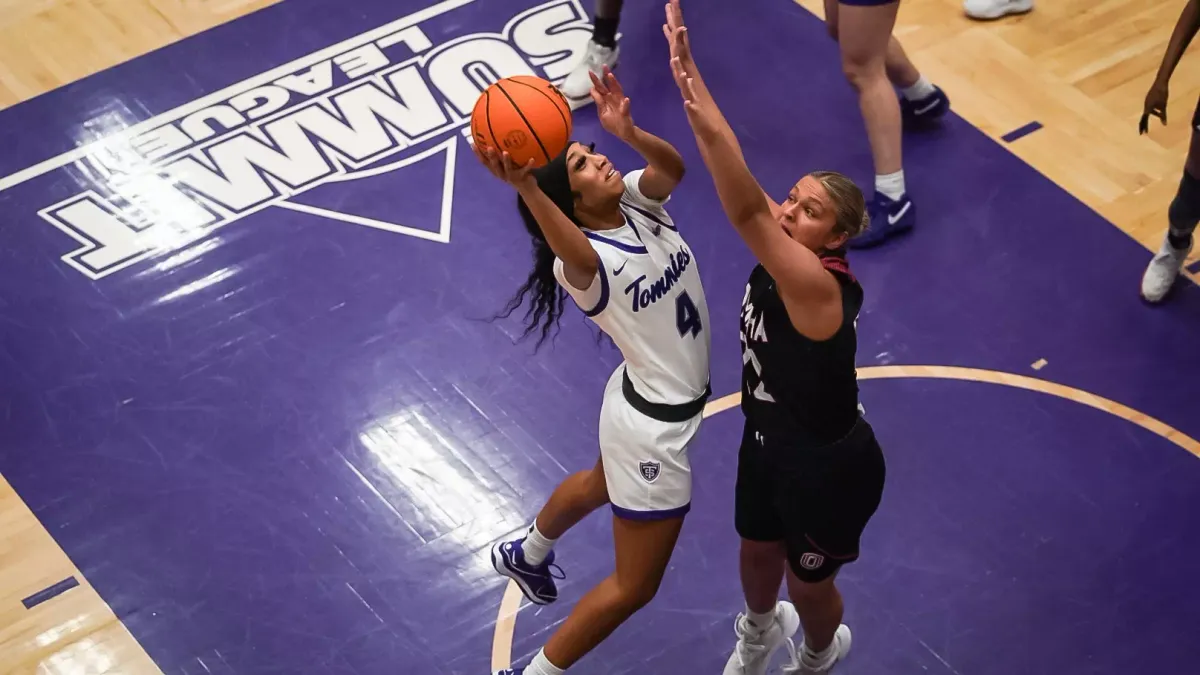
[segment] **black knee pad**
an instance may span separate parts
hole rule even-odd
[[[1200,218],[1200,180],[1184,170],[1177,192],[1168,209],[1168,215],[1171,229],[1177,233],[1190,232],[1194,230]]]

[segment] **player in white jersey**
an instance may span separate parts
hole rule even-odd
[[[608,380],[600,415],[599,434],[600,457],[595,467],[572,475],[557,487],[523,538],[496,544],[491,553],[494,568],[516,582],[530,602],[547,605],[558,597],[552,570],[554,542],[582,518],[605,504],[612,504],[616,563],[614,572],[586,594],[527,667],[500,671],[501,675],[559,675],[590,651],[656,594],[691,502],[691,477],[688,450],[699,428],[709,389],[710,338],[707,306],[695,258],[663,206],[685,172],[681,156],[669,143],[636,127],[629,114],[629,101],[610,71],[601,80],[593,76],[593,95],[603,127],[642,154],[649,166],[623,176],[593,147],[574,142],[548,165],[537,169],[514,167],[509,156],[482,150],[480,158],[495,175],[517,188],[519,209],[534,245],[535,269],[508,307],[510,313],[532,293],[526,334],[540,327],[543,340],[562,314],[565,290],[587,316],[613,340],[625,359]]]

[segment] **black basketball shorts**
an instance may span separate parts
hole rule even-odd
[[[735,495],[735,527],[740,537],[747,540],[765,542],[784,542],[790,567],[801,581],[814,583],[827,579],[842,566],[858,559],[860,536],[880,504],[886,473],[884,457],[870,425],[861,416],[852,431],[840,441],[823,447],[800,447],[789,443],[786,436],[759,430],[747,419],[740,449]]]

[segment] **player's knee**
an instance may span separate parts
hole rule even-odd
[[[639,610],[647,605],[653,600],[657,593],[661,584],[661,578],[657,579],[651,580],[626,586],[622,586],[622,603],[629,611],[634,612]]]
[[[795,604],[810,606],[826,602],[837,594],[835,584],[836,570],[829,569],[821,570],[810,570],[802,567],[790,566],[787,582],[789,596]]]
[[[858,90],[864,89],[873,79],[886,78],[886,71],[882,60],[874,58],[862,58],[852,55],[843,55],[842,62],[843,73],[851,85]]]
[[[626,579],[618,578],[618,583],[620,603],[625,610],[631,613],[639,610],[649,604],[655,597],[661,585],[662,579],[662,574],[649,573],[638,577]]]

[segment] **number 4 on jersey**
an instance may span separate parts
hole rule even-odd
[[[701,322],[700,315],[698,310],[686,291],[682,291],[677,297],[676,304],[677,318],[677,327],[682,338],[687,336],[690,331],[692,337],[698,336],[703,328]]]

